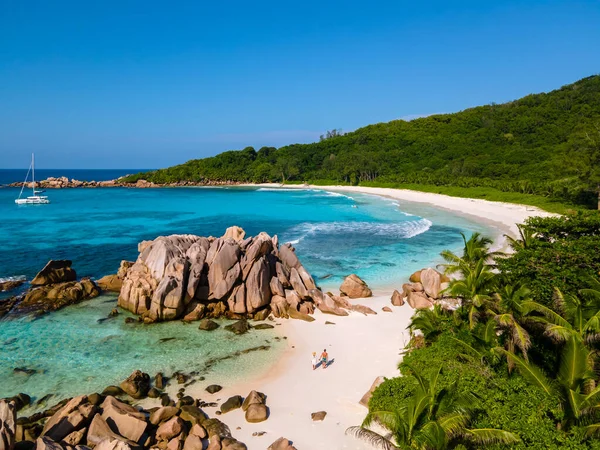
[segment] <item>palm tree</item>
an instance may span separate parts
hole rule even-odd
[[[461,299],[461,307],[456,311],[460,314],[467,313],[470,329],[474,328],[476,324],[486,311],[493,307],[493,293],[497,283],[497,276],[485,262],[482,258],[474,264],[461,267],[462,278],[452,280],[449,285],[446,291],[453,297]]]
[[[515,353],[518,348],[526,360],[528,359],[528,351],[531,346],[531,341],[529,333],[523,326],[527,321],[523,313],[523,306],[524,302],[533,303],[530,296],[531,292],[525,285],[515,285],[508,283],[503,283],[499,289],[493,294],[496,301],[496,314],[494,317],[505,343],[505,347],[509,352]],[[513,365],[509,359],[509,371],[512,371]]]
[[[433,342],[442,331],[442,322],[445,315],[444,311],[439,304],[435,304],[433,309],[418,309],[412,317],[408,328],[410,332],[411,336],[414,336],[416,330],[420,330],[426,342]]]
[[[504,236],[508,241],[511,248],[516,251],[529,248],[534,244],[535,234],[531,228],[527,226],[522,224],[518,224],[517,226],[519,234],[519,238],[514,238],[511,236],[505,234]]]
[[[464,441],[481,445],[496,443],[512,444],[519,441],[518,437],[512,433],[496,429],[470,429],[468,426],[477,402],[474,395],[457,396],[456,392],[438,388],[442,367],[431,372],[429,378],[425,378],[413,369],[412,374],[418,382],[418,386],[413,395],[393,411],[370,411],[361,427],[349,427],[345,432],[365,440],[378,447],[386,450],[397,449],[426,449],[439,450],[452,448]],[[375,422],[391,432],[391,440],[368,428]]]
[[[500,252],[490,252],[489,247],[493,242],[490,238],[483,236],[477,232],[472,234],[467,241],[465,234],[461,232],[464,245],[462,258],[449,250],[444,250],[440,254],[448,264],[442,264],[445,274],[451,274],[463,271],[465,267],[474,267],[479,261],[488,262],[494,257],[500,255]]]
[[[549,379],[545,373],[537,366],[503,349],[499,349],[506,354],[507,358],[511,359],[525,379],[542,390],[549,395],[555,395],[560,399],[562,408],[565,413],[564,427],[567,428],[575,424],[583,424],[587,435],[600,435],[600,423],[590,423],[598,421],[600,408],[600,387],[595,387],[595,375],[593,369],[592,353],[577,334],[572,334],[566,340],[561,352],[559,368],[556,379]]]
[[[462,357],[472,356],[476,357],[481,363],[493,365],[500,361],[499,354],[495,349],[500,346],[499,336],[497,330],[498,325],[494,317],[490,317],[486,323],[479,326],[474,330],[471,331],[472,342],[468,342],[457,337],[450,336],[451,339],[462,346],[466,350],[468,354],[463,354]]]
[[[545,329],[545,334],[557,343],[563,343],[573,336],[577,337],[588,344],[600,342],[600,283],[592,279],[592,288],[580,290],[580,296],[570,295],[564,295],[559,289],[555,287],[553,298],[553,309],[535,302],[527,301],[523,303],[523,310],[525,314],[530,315],[531,320],[541,323]],[[531,316],[532,312],[540,315]]]

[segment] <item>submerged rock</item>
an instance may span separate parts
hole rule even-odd
[[[209,319],[204,319],[200,321],[199,328],[201,330],[208,331],[212,331],[218,328],[219,328],[219,324]]]
[[[237,335],[245,334],[245,333],[249,331],[250,327],[250,326],[247,321],[248,320],[243,319],[239,320],[232,324],[225,326],[225,330],[232,332]]]

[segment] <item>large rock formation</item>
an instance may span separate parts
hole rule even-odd
[[[439,304],[446,309],[455,309],[460,305],[460,301],[449,297],[445,290],[448,288],[450,279],[446,275],[431,268],[426,268],[412,274],[410,278],[411,283],[406,283],[402,285],[402,293],[395,291],[392,300],[392,304],[401,306],[405,300],[413,309],[425,309],[433,307],[434,304]]]
[[[300,263],[293,248],[288,244],[280,246],[276,236],[272,237],[265,233],[246,238],[244,230],[238,227],[230,227],[222,238],[202,237],[191,235],[173,235],[142,242],[138,246],[139,256],[134,264],[126,272],[120,292],[118,303],[121,307],[142,316],[146,322],[180,319],[189,320],[199,320],[205,317],[217,317],[222,315],[251,317],[268,309],[275,298],[277,305],[273,310],[275,315],[286,315],[289,308],[305,313],[314,311],[313,300],[308,292],[316,287],[314,280]]]

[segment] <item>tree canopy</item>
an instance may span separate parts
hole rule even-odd
[[[596,208],[600,183],[600,76],[594,75],[548,93],[533,94],[504,104],[493,104],[471,108],[457,113],[435,115],[410,121],[399,120],[371,125],[346,133],[337,130],[329,131],[317,142],[310,144],[292,144],[280,148],[264,147],[257,151],[251,147],[236,151],[227,151],[213,157],[192,160],[177,166],[128,177],[127,182],[143,178],[156,183],[225,181],[238,182],[275,182],[328,180],[341,183],[358,184],[367,182],[386,183],[403,183],[467,187],[492,187],[502,191],[535,194]]]

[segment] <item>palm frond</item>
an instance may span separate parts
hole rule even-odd
[[[598,437],[600,434],[600,423],[596,423],[596,424],[589,425],[584,427],[585,435],[588,437]]]
[[[569,322],[554,310],[538,303],[533,301],[527,301],[522,304],[523,313],[527,315],[532,312],[536,312],[542,314],[546,319],[550,323],[561,326],[567,328],[572,328]]]
[[[384,450],[396,450],[399,448],[383,436],[369,429],[357,426],[353,426],[346,429],[345,434],[352,436],[365,442],[376,448]]]
[[[502,430],[490,428],[483,428],[479,429],[468,429],[464,431],[464,437],[480,445],[487,445],[495,443],[506,444],[513,444],[520,441],[519,437],[513,433]]]
[[[590,373],[591,369],[588,364],[590,354],[582,341],[574,337],[570,337],[567,341],[562,353],[558,374],[558,378],[562,384],[570,389],[576,389],[580,386],[581,382],[590,377]]]
[[[508,351],[498,347],[496,350],[503,353],[507,358],[514,363],[523,377],[533,385],[537,386],[549,395],[553,392],[553,387],[550,380],[546,376],[541,369]]]
[[[460,434],[467,424],[470,419],[470,415],[462,412],[453,412],[442,417],[438,419],[438,423],[448,436],[454,437]]]

